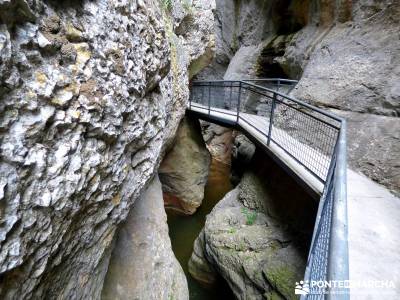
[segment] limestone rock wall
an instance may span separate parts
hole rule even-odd
[[[131,1],[121,0],[65,1],[1,0],[0,5],[0,283],[0,299],[51,298],[98,299],[111,251],[110,245],[118,224],[123,220],[158,166],[164,149],[172,142],[178,124],[184,113],[188,94],[188,69],[191,62],[213,49],[213,2],[197,0],[185,2],[173,1],[172,7],[164,7],[161,2],[151,0]],[[194,21],[183,27],[178,27],[189,14]]]
[[[296,97],[333,111],[348,120],[349,162],[351,167],[360,170],[373,179],[383,184],[396,193],[400,193],[400,168],[398,162],[400,158],[400,84],[400,42],[398,29],[400,28],[400,1],[354,1],[343,1],[324,10],[317,10],[314,14],[315,18],[303,29],[296,34],[281,61],[282,65],[291,76],[297,76],[301,80],[292,94]],[[325,21],[321,21],[327,14],[332,16]]]
[[[161,184],[156,175],[143,194],[135,203],[126,220],[119,229],[102,291],[102,300],[129,299],[164,299],[189,300],[189,293],[185,275],[179,263],[173,254],[168,233],[167,217],[165,212]]]
[[[349,162],[350,167],[363,172],[371,178],[384,185],[396,194],[400,193],[399,145],[400,123],[399,115],[400,41],[399,36],[400,4],[399,0],[365,0],[351,1],[345,0],[269,1],[240,1],[222,0],[217,2],[216,19],[217,55],[211,66],[198,75],[199,79],[235,79],[253,77],[287,77],[300,80],[293,96],[341,115],[348,120]]]

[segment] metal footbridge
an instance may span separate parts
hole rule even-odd
[[[292,98],[288,94],[297,82],[292,80],[280,79],[259,79],[239,81],[197,81],[192,83],[188,112],[202,119],[222,125],[237,128],[263,149],[307,190],[312,196],[320,200],[304,278],[307,282],[349,280],[348,251],[346,176],[346,123],[344,119],[299,100]],[[309,295],[303,295],[301,299],[349,299],[348,291],[341,287],[327,286],[323,287],[310,287]]]

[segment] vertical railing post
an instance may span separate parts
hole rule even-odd
[[[278,85],[277,90],[279,93],[280,87],[280,79],[278,79],[277,83],[278,81]]]
[[[206,104],[204,102],[205,86],[206,85],[202,85],[201,92],[202,90],[201,97],[201,105],[202,105]]]
[[[237,112],[237,118],[236,123],[239,124],[239,116],[240,112],[241,98],[242,82],[243,81],[239,81],[239,88],[238,97]]]
[[[208,97],[209,95],[208,100],[208,114],[210,117],[211,105],[211,82],[209,82],[209,93]]]
[[[271,107],[271,111],[270,115],[269,124],[268,139],[267,144],[269,147],[270,143],[272,134],[273,124],[273,120],[275,108],[277,95],[276,93],[273,93],[273,97]]]
[[[191,110],[191,104],[193,96],[193,87],[191,83],[189,85],[189,110]]]
[[[232,95],[233,85],[233,81],[231,81],[230,84],[230,89],[229,104],[229,110],[233,109],[232,108]]]

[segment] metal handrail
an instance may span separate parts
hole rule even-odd
[[[282,82],[293,85],[298,82],[293,80],[275,78],[263,79],[233,80],[197,81],[192,83],[192,89],[208,87],[208,99],[207,103],[208,115],[213,111],[222,112],[211,105],[211,89],[229,88],[229,104],[236,101],[236,109],[230,109],[236,117],[236,125],[239,125],[239,121],[247,121],[241,117],[242,100],[242,94],[248,92],[259,93],[271,102],[271,107],[269,119],[268,140],[268,147],[272,141],[303,166],[313,175],[324,184],[324,189],[320,200],[305,273],[305,281],[320,280],[326,281],[333,280],[348,280],[349,276],[348,263],[347,222],[346,173],[347,169],[346,154],[346,121],[342,118],[276,90],[255,84],[253,82],[276,82],[278,90]],[[289,149],[285,149],[285,145],[276,140],[273,136],[274,127],[273,120],[280,117],[275,105],[287,106],[295,117],[301,114],[322,126],[327,124],[331,126],[329,130],[337,130],[336,140],[329,140],[334,143],[329,165],[325,165],[324,173],[318,174],[313,170],[308,161],[304,161]],[[349,290],[332,289],[326,295],[326,290],[312,290],[310,295],[302,296],[302,299],[349,299]],[[236,90],[237,96],[236,100],[232,100],[232,89]],[[193,104],[193,95],[191,92],[190,103],[190,109]],[[201,97],[204,101],[204,93]],[[306,108],[309,112],[305,112]]]

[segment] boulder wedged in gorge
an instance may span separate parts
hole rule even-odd
[[[54,1],[10,0],[0,2],[0,277],[0,299],[48,298],[99,299],[111,249],[111,243],[118,224],[126,218],[130,209],[156,170],[166,147],[172,142],[179,123],[185,111],[188,97],[188,70],[190,63],[214,48],[212,1],[194,1],[186,8],[177,0],[171,9],[163,8],[160,2],[151,0],[137,1]],[[190,15],[193,21],[190,25],[178,28],[184,18]]]
[[[234,137],[234,133],[232,129],[220,126],[219,125],[203,121],[201,121],[202,134],[208,150],[213,158],[214,159],[225,164],[230,165],[231,161],[232,149]]]
[[[163,186],[164,198],[166,207],[176,210],[184,214],[192,215],[201,204],[204,197],[204,189],[207,181],[211,160],[211,156],[202,137],[199,120],[189,117],[185,117],[182,121],[178,129],[174,145],[166,155],[159,168],[158,172]]]
[[[161,184],[157,176],[156,176],[141,197],[136,201],[125,222],[121,224],[117,234],[102,292],[102,300],[127,299],[164,299],[189,300],[187,283],[183,270],[173,254],[168,233],[167,217],[165,212]]]
[[[295,282],[303,278],[317,207],[317,203],[306,194],[303,190],[263,153],[257,151],[252,162],[238,186],[230,192],[218,203],[207,217],[204,228],[195,242],[192,256],[189,262],[189,270],[193,277],[203,283],[210,285],[217,279],[217,272],[225,279],[238,299],[296,299],[293,290]]]

